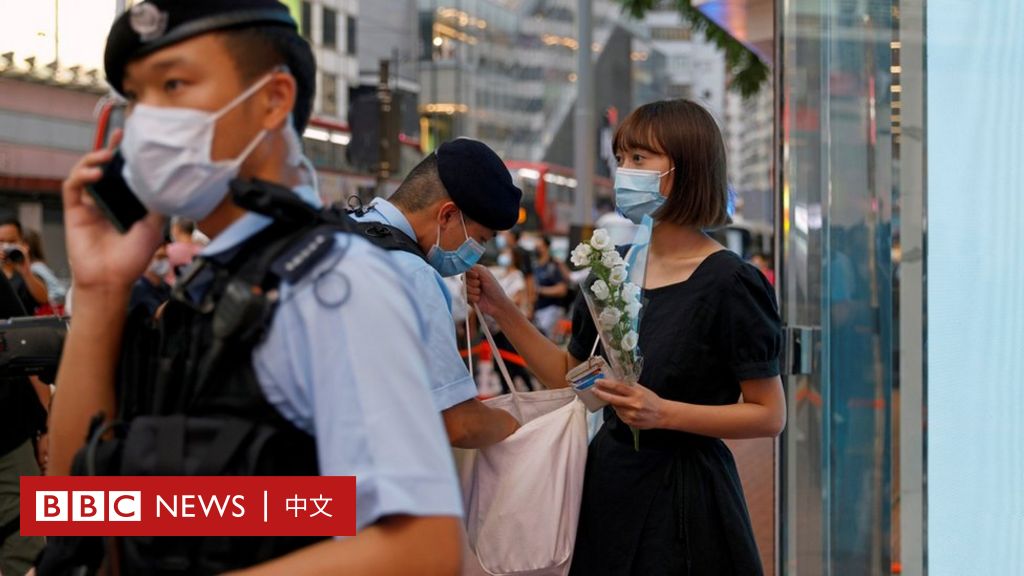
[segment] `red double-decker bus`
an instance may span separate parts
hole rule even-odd
[[[526,213],[525,222],[520,224],[526,229],[541,231],[548,234],[567,235],[574,218],[575,197],[577,186],[574,169],[547,163],[507,161],[507,165],[517,186],[524,192],[522,204]],[[606,178],[595,176],[593,182],[593,196],[595,203],[600,199],[613,200],[613,182]]]

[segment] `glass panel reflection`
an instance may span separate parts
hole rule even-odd
[[[889,574],[892,563],[892,360],[894,355],[893,242],[892,210],[899,175],[892,118],[900,88],[893,72],[901,70],[892,45],[897,36],[898,2],[792,0],[781,4],[782,69],[780,73],[784,275],[782,290],[787,324],[821,328],[814,373],[788,378],[791,418],[787,432],[784,501],[787,517],[783,548],[786,574]]]

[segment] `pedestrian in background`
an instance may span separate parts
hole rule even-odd
[[[165,279],[170,269],[167,251],[168,247],[166,244],[158,247],[143,275],[133,284],[128,305],[129,315],[135,312],[136,308],[141,308],[140,313],[151,319],[155,318],[158,308],[170,299],[172,289]]]
[[[529,313],[527,282],[522,272],[518,252],[506,244],[506,248],[499,253],[494,266],[488,268],[500,284],[505,295],[510,298],[525,316]],[[517,387],[523,390],[531,390],[533,380],[523,361],[516,353],[515,349],[506,336],[502,333],[500,325],[492,319],[487,318],[488,324],[497,347],[504,355],[511,379]],[[508,393],[507,385],[503,378],[498,377],[503,393]]]
[[[202,250],[205,244],[195,240],[196,228],[194,222],[184,218],[176,217],[171,219],[170,230],[171,241],[166,248],[166,254],[170,268],[164,279],[169,285],[173,285],[178,277],[180,277]]]
[[[45,435],[50,389],[37,379],[0,373],[0,574],[24,574],[44,546],[44,538],[21,536],[20,531],[20,480],[22,476],[38,476],[45,465]],[[0,320],[27,315],[20,299],[4,275],[0,275]]]
[[[31,271],[32,262],[29,247],[25,242],[22,225],[18,219],[9,217],[0,219],[0,266],[22,303],[28,315],[33,315],[40,306],[48,305],[49,299],[49,294],[44,280]]]
[[[62,313],[64,303],[68,288],[67,283],[57,277],[46,261],[41,235],[33,230],[25,230],[25,240],[28,250],[31,263],[30,270],[46,284],[48,294],[49,308],[45,313]]]
[[[775,273],[772,264],[772,259],[769,255],[759,252],[755,252],[750,258],[750,262],[763,274],[773,287],[775,284]]]
[[[565,316],[566,310],[563,304],[564,299],[569,292],[569,274],[564,264],[553,259],[550,252],[550,238],[544,235],[536,237],[534,244],[536,255],[533,271],[536,288],[536,301],[534,305],[534,321],[538,328],[549,338],[554,338],[557,325]]]
[[[584,576],[755,575],[763,572],[734,459],[721,438],[776,437],[784,427],[787,411],[779,371],[781,324],[773,289],[758,271],[704,233],[728,221],[725,147],[715,119],[703,107],[686,99],[646,104],[630,114],[615,133],[614,148],[619,167],[615,176],[616,206],[636,224],[649,214],[654,220],[643,295],[644,308],[639,329],[639,347],[645,360],[638,384],[629,384],[606,378],[597,383],[596,395],[609,403],[601,429],[590,443],[571,575]],[[477,267],[468,277],[469,298],[494,317],[539,379],[548,387],[566,387],[565,373],[588,358],[599,335],[585,303],[577,302],[568,350],[559,349],[526,321],[487,270]],[[635,449],[631,427],[640,428],[639,449]]]

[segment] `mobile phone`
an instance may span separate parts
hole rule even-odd
[[[126,183],[122,175],[124,160],[120,152],[115,152],[114,156],[111,161],[104,166],[102,175],[99,181],[86,187],[98,206],[121,234],[126,233],[134,223],[142,219],[147,215],[148,211],[137,198]]]

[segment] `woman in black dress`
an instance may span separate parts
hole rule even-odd
[[[616,132],[614,146],[620,170],[616,175],[616,203],[622,213],[637,222],[647,213],[655,219],[645,281],[639,343],[645,361],[638,386],[607,380],[598,384],[598,395],[609,402],[604,425],[590,444],[572,572],[573,576],[744,575],[763,573],[734,459],[721,439],[777,436],[787,419],[778,363],[781,331],[774,291],[761,273],[702,232],[727,223],[725,147],[716,123],[707,111],[691,101],[675,100],[647,104],[630,114]],[[550,387],[565,386],[564,374],[587,358],[598,334],[585,305],[578,299],[573,318],[573,337],[566,352],[548,341],[507,301],[496,282],[478,266],[469,277],[470,298],[495,319],[540,380]],[[635,452],[629,426],[640,428],[640,450]]]

